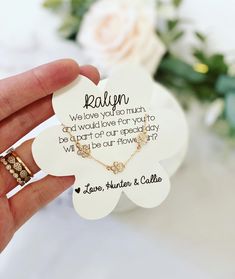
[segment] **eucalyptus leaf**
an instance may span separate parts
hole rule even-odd
[[[224,94],[231,91],[235,91],[235,77],[230,76],[226,75],[221,75],[218,79],[216,83],[216,90],[220,93]]]
[[[205,79],[205,75],[198,73],[193,70],[192,66],[186,63],[181,60],[174,57],[167,57],[169,58],[165,58],[160,65],[159,69],[162,70],[163,70],[176,76],[184,79],[191,82],[195,83],[199,83],[204,81]]]
[[[235,91],[230,91],[232,92],[227,93],[225,99],[225,109],[226,117],[232,128],[235,129]]]

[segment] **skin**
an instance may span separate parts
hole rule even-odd
[[[100,79],[98,71],[92,66],[79,66],[76,62],[70,59],[62,59],[43,65],[21,74],[1,80],[0,81],[0,154],[6,150],[35,127],[50,117],[54,114],[51,101],[53,92],[69,84],[80,74],[85,76],[92,80],[97,85]],[[33,183],[29,183],[26,187],[8,199],[6,195],[17,186],[16,181],[1,163],[0,165],[0,252],[4,249],[12,238],[15,232],[30,218],[41,208],[45,206],[73,184],[74,180],[74,176],[64,177],[57,177],[49,175],[42,179]],[[31,170],[34,174],[38,172],[39,168],[34,161],[31,151],[32,139],[24,143],[15,150],[21,158]]]

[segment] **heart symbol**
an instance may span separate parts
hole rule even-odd
[[[76,190],[75,188],[75,193],[76,191],[79,195],[80,191],[80,187],[79,186]]]

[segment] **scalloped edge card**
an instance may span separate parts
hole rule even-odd
[[[52,100],[54,111],[61,124],[44,130],[34,141],[32,148],[34,158],[39,167],[46,173],[57,176],[75,175],[75,181],[73,195],[73,201],[74,207],[78,214],[87,219],[98,219],[110,214],[119,201],[122,191],[133,202],[139,206],[146,208],[156,207],[164,201],[170,191],[170,181],[166,171],[159,162],[175,155],[185,143],[186,131],[185,122],[181,114],[164,107],[158,106],[158,110],[154,109],[151,102],[154,82],[150,76],[141,66],[130,64],[124,64],[117,67],[106,82],[104,89],[96,85],[86,77],[80,76],[69,85],[54,93]],[[143,134],[147,135],[145,144],[141,145],[136,139]],[[84,156],[81,152],[81,146],[86,147]]]

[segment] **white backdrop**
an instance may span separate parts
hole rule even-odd
[[[188,117],[191,129],[191,136],[189,152],[185,162],[178,174],[172,180],[172,191],[165,203],[153,210],[138,210],[123,214],[113,215],[99,221],[86,221],[77,216],[71,207],[69,191],[60,198],[41,211],[17,232],[12,242],[0,256],[0,278],[14,279],[19,278],[29,279],[48,278],[80,278],[84,279],[97,278],[166,278],[235,279],[234,259],[235,255],[235,193],[234,172],[235,154],[226,149],[225,145],[208,132],[198,120],[202,119],[200,108],[196,108]],[[41,1],[28,1],[0,0],[0,78],[57,58],[70,57],[83,61],[78,49],[71,43],[60,41],[53,32],[58,22],[50,13],[39,8]],[[201,31],[207,31],[210,35],[212,48],[223,50],[233,57],[235,46],[234,26],[235,22],[235,0],[186,0],[181,13],[187,18],[191,19]],[[190,44],[191,38],[187,37],[186,41]],[[181,48],[187,48],[184,43]]]

